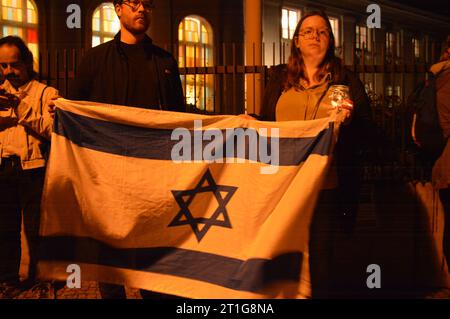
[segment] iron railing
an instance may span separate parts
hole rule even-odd
[[[366,180],[381,179],[429,179],[430,164],[419,160],[411,143],[409,132],[409,110],[407,106],[407,96],[419,82],[426,79],[430,61],[436,58],[436,44],[431,45],[431,54],[427,54],[425,59],[419,59],[412,53],[399,49],[403,56],[397,56],[386,49],[385,44],[373,42],[370,51],[363,46],[360,50],[354,44],[349,47],[344,45],[336,50],[349,69],[358,74],[365,85],[371,104],[379,142],[365,157],[364,175]],[[222,44],[221,48],[208,53],[206,46],[193,47],[194,56],[189,61],[184,58],[179,69],[182,78],[188,111],[209,114],[237,114],[244,113],[246,109],[246,94],[256,94],[253,92],[246,92],[246,81],[259,82],[262,90],[270,77],[271,67],[279,63],[286,63],[289,52],[286,43],[266,45],[262,45],[262,61],[244,61],[243,44]],[[53,52],[41,51],[39,59],[39,70],[40,80],[57,88],[62,96],[67,96],[78,66],[85,50],[62,50]],[[187,46],[162,46],[172,53],[176,59],[187,55]],[[203,52],[203,56],[197,57],[195,52]],[[258,109],[256,105],[252,105],[251,109]],[[252,98],[253,104],[258,99]]]

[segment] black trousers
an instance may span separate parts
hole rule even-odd
[[[335,189],[327,189],[320,192],[315,211],[312,217],[310,229],[309,256],[311,282],[312,298],[327,298],[331,287],[331,272],[332,250],[333,242],[337,229],[337,224],[339,211],[338,206],[338,191]]]
[[[23,215],[25,234],[29,245],[30,263],[28,277],[31,281],[36,278],[37,255],[39,240],[40,212],[40,204],[45,173],[45,169],[41,168],[28,170],[22,170],[20,166],[20,160],[17,158],[9,159],[3,159],[0,168],[0,282],[17,283],[19,280],[19,274],[21,255],[21,227]]]
[[[439,193],[441,201],[444,207],[445,221],[444,228],[443,249],[447,263],[450,273],[450,188],[445,188],[447,189],[441,189]]]

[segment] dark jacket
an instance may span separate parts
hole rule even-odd
[[[372,118],[372,113],[369,100],[364,88],[363,84],[357,76],[344,68],[342,79],[339,83],[331,83],[349,86],[350,97],[354,104],[354,111],[352,121],[347,125],[341,125],[340,134],[336,148],[336,155],[338,179],[338,191],[339,205],[338,210],[342,213],[349,215],[355,216],[360,187],[361,169],[361,163],[363,151],[369,149],[375,143],[376,128]],[[269,81],[265,89],[261,115],[260,120],[275,121],[275,111],[277,102],[284,89],[285,84],[287,80],[287,65],[283,64],[274,67],[271,71]]]
[[[129,97],[129,83],[135,79],[130,78],[128,60],[120,44],[120,31],[114,39],[91,49],[87,51],[77,71],[75,82],[69,96],[73,100],[82,100],[122,105],[128,105]],[[177,63],[171,54],[153,44],[151,39],[146,35],[143,44],[149,65],[155,71],[148,75],[155,77],[152,82],[158,84],[159,109],[163,110],[178,111],[185,111],[185,107],[183,93]]]
[[[437,108],[439,116],[439,120],[443,134],[447,141],[444,150],[434,165],[432,179],[436,188],[441,189],[450,188],[450,107],[450,59],[436,64],[431,67],[431,71],[436,75],[437,73],[436,86],[436,96]]]

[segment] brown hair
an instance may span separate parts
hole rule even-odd
[[[285,85],[285,89],[288,89],[294,86],[298,86],[300,79],[302,78],[310,82],[305,71],[305,67],[299,47],[298,49],[295,44],[295,39],[299,37],[300,27],[305,19],[312,16],[319,16],[324,19],[330,34],[330,39],[328,48],[324,59],[320,65],[318,71],[315,76],[318,81],[329,72],[331,73],[333,82],[340,82],[342,75],[342,66],[341,59],[335,56],[335,40],[329,20],[328,16],[322,11],[310,11],[303,16],[297,25],[294,34],[294,36],[291,42],[291,52],[288,64],[288,77]]]
[[[119,4],[119,5],[123,3],[123,0],[116,0],[112,1],[114,6],[118,4]],[[153,2],[155,1],[152,0],[150,1],[153,6]]]
[[[7,36],[0,39],[0,47],[5,45],[14,46],[19,50],[20,56],[20,61],[24,63],[26,67],[27,74],[30,79],[33,79],[37,77],[37,73],[34,70],[34,64],[33,55],[25,43],[20,37],[16,36]]]

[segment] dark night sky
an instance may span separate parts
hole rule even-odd
[[[443,15],[447,15],[450,21],[450,1],[448,0],[390,0],[391,2],[408,5],[414,7],[424,10]]]

